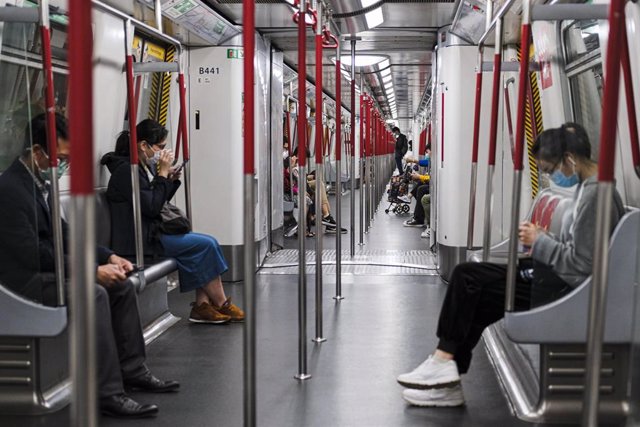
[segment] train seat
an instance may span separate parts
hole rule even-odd
[[[565,297],[550,303],[527,311],[506,313],[504,319],[488,328],[484,335],[485,343],[514,411],[519,418],[533,422],[580,422],[584,387],[588,309],[591,278],[588,278]],[[636,241],[640,226],[640,210],[630,208],[616,227],[610,241],[606,323],[604,338],[604,353],[601,374],[601,420],[615,423],[624,418],[628,409],[627,383],[629,371],[629,361],[632,338],[633,299],[637,250]],[[563,214],[574,205],[570,198],[555,194],[545,199],[543,208],[535,202],[531,212],[539,224],[555,234],[559,231]],[[507,246],[501,241],[501,249]],[[536,202],[544,199],[542,194]]]
[[[145,340],[149,342],[178,320],[169,312],[167,295],[168,289],[168,283],[167,276],[177,270],[176,259],[167,258],[152,262],[145,262],[145,269],[140,273],[144,275],[142,281],[136,273],[127,279],[138,290],[139,307],[141,319],[145,333]],[[96,206],[96,240],[99,245],[111,247],[111,222],[109,206],[105,189],[98,189],[95,194]],[[67,195],[61,195],[61,209],[64,219],[68,218],[71,198]]]

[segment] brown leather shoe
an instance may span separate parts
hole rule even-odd
[[[199,323],[222,324],[227,323],[232,320],[231,316],[221,313],[217,310],[211,305],[206,302],[200,304],[192,303],[192,309],[189,317],[189,321],[195,323]]]
[[[231,318],[231,322],[240,322],[244,321],[245,316],[243,311],[237,306],[231,302],[231,296],[223,303],[224,304],[220,307],[213,306],[213,308],[223,315],[227,315]]]

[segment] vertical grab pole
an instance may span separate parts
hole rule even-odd
[[[62,225],[59,195],[57,145],[56,119],[51,51],[49,6],[49,0],[40,0],[40,24],[42,47],[42,53],[45,89],[47,143],[49,155],[49,164],[51,171],[51,206],[54,252],[57,298],[57,306],[65,306],[65,296],[64,255]]]
[[[255,184],[254,180],[255,168],[255,109],[254,86],[255,82],[254,71],[255,43],[255,4],[253,0],[243,0],[243,48],[244,52],[243,65],[243,84],[244,104],[243,113],[244,133],[244,240],[244,303],[246,314],[243,331],[243,343],[244,423],[244,427],[255,427],[257,423],[256,414],[256,306],[255,283],[256,256],[255,245],[255,203],[254,196]],[[185,157],[188,151],[184,151]]]
[[[74,161],[71,171],[71,188],[72,202],[70,240],[70,267],[71,275],[70,298],[71,302],[70,333],[70,365],[72,381],[71,425],[75,427],[96,427],[98,423],[97,390],[97,357],[96,342],[95,293],[96,229],[95,218],[93,136],[93,96],[92,53],[91,2],[79,0],[69,0],[69,108],[70,156]]]
[[[184,172],[185,194],[186,213],[188,218],[192,220],[191,196],[190,185],[190,154],[189,150],[187,113],[186,100],[186,87],[183,68],[181,64],[178,78],[179,84],[180,110],[180,118],[179,123],[182,142],[183,154],[183,160],[185,164]],[[182,61],[182,53],[180,50],[178,58],[180,65]]]
[[[356,153],[355,145],[356,123],[356,108],[355,73],[356,39],[351,39],[351,123],[350,136],[351,170],[351,174],[350,179],[351,183],[350,202],[350,256],[353,258],[355,254],[355,220],[355,198],[356,176],[356,163],[355,159]]]
[[[531,40],[530,0],[523,0],[522,24],[521,33],[521,49],[518,88],[518,96],[516,130],[514,165],[513,190],[511,217],[511,225],[508,250],[507,283],[505,297],[505,311],[510,312],[514,310],[515,304],[515,292],[516,280],[518,237],[523,163],[523,158],[525,139],[525,116],[527,93],[527,85],[529,74],[529,52]]]
[[[305,246],[306,230],[306,203],[304,187],[306,180],[306,146],[307,132],[306,105],[306,16],[306,1],[301,1],[299,7],[298,32],[298,128],[298,155],[299,169],[298,173],[299,189],[298,196],[299,218],[298,232],[299,252],[299,294],[298,309],[299,325],[298,358],[298,373],[295,378],[302,381],[312,377],[307,372],[307,335],[306,266],[306,250]]]
[[[587,339],[586,379],[584,400],[583,427],[598,427],[598,422],[602,350],[606,310],[608,263],[608,252],[610,240],[611,219],[611,208],[615,186],[614,179],[615,157],[615,145],[617,128],[619,87],[620,83],[620,66],[625,54],[620,52],[626,35],[624,0],[612,0],[609,9],[609,36],[607,44],[607,55],[605,67],[604,99],[600,137],[601,144],[598,166],[598,190],[596,210],[595,241],[593,263],[592,285],[590,291]]]
[[[502,54],[502,18],[497,20],[495,30],[495,47],[493,76],[492,103],[489,144],[488,170],[487,172],[484,217],[483,253],[482,258],[484,262],[488,261],[491,243],[491,223],[493,183],[495,168],[496,149],[497,143],[498,115],[501,83],[500,85]]]
[[[477,169],[479,145],[479,132],[481,116],[482,84],[483,75],[482,68],[483,46],[479,47],[476,77],[476,92],[474,118],[473,140],[472,153],[470,191],[469,210],[467,240],[467,249],[472,251],[473,245],[476,200],[477,184]]]
[[[155,0],[154,5],[154,9],[156,24],[156,28],[157,28],[159,32],[163,33],[162,18],[162,11],[161,4],[162,6],[161,0]]]
[[[365,224],[365,233],[368,233],[371,225],[371,191],[370,193],[371,185],[371,166],[370,157],[371,153],[370,146],[370,139],[371,135],[370,130],[370,98],[367,96],[365,104],[365,121],[366,125],[365,130],[365,144],[366,154],[365,159],[366,185],[365,189],[366,195],[366,199],[365,203],[366,207]]]
[[[133,38],[133,27],[131,21],[129,20],[125,22],[125,50],[127,55],[126,60],[127,96],[128,106],[129,130],[129,144],[131,171],[132,192],[136,254],[136,263],[141,268],[144,264],[143,237],[140,198],[139,175],[139,167],[136,123],[137,125],[137,106],[135,102],[133,72],[133,50],[132,46]],[[141,270],[138,275],[141,285],[141,289],[144,289],[146,282],[144,273]]]
[[[341,70],[341,47],[339,41],[336,52],[335,80],[336,106],[336,142],[335,147],[336,169],[335,180],[336,178],[336,245],[336,294],[333,298],[338,302],[345,298],[342,295],[341,271],[342,263],[342,236],[341,232],[342,218],[342,172],[341,162],[343,138],[342,129],[342,103]]]
[[[630,135],[631,150],[634,169],[638,177],[640,177],[640,145],[635,104],[633,93],[633,79],[631,71],[629,52],[628,42],[626,30],[622,31],[621,62],[624,79],[626,103]]]
[[[359,136],[360,147],[359,164],[359,168],[361,176],[360,181],[360,204],[359,209],[360,213],[359,220],[359,245],[364,246],[364,224],[365,180],[364,157],[364,139],[363,132],[364,128],[363,119],[363,103],[364,99],[363,90],[363,72],[361,69],[360,74],[360,80],[361,94],[359,100],[360,135]]]
[[[321,343],[327,340],[323,336],[323,266],[322,262],[323,254],[323,242],[322,205],[321,190],[320,186],[324,185],[323,169],[322,165],[323,159],[323,138],[324,134],[323,129],[323,57],[322,34],[322,2],[317,2],[317,11],[318,19],[316,27],[315,42],[315,75],[316,79],[315,90],[316,109],[315,122],[315,153],[316,173],[315,180],[316,184],[315,193],[316,217],[316,251],[315,298],[316,307],[315,320],[315,337],[312,341],[316,343]],[[338,229],[336,234],[341,234]]]

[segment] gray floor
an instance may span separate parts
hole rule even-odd
[[[356,275],[345,275],[343,282],[343,295],[347,298],[338,304],[332,299],[335,275],[326,275],[323,305],[325,344],[313,344],[310,340],[314,336],[313,275],[308,276],[308,319],[307,337],[310,380],[300,383],[292,377],[297,373],[298,313],[297,297],[298,281],[296,275],[261,274],[257,276],[257,309],[258,329],[257,352],[258,418],[260,426],[345,426],[511,426],[530,425],[512,418],[483,346],[477,348],[471,371],[463,380],[467,403],[465,407],[450,409],[425,409],[409,407],[401,398],[402,389],[395,381],[396,375],[411,369],[423,360],[436,344],[434,332],[440,307],[446,288],[437,276],[382,275],[365,273]],[[192,296],[172,291],[170,295],[171,310],[183,319],[148,347],[148,365],[157,376],[181,380],[182,387],[179,393],[162,395],[135,394],[136,399],[157,403],[160,407],[159,417],[149,420],[126,421],[101,418],[101,426],[130,425],[180,427],[203,426],[242,426],[242,326],[238,324],[220,326],[192,325],[186,321]],[[367,249],[425,249],[426,241],[419,237],[420,230],[401,227],[403,219],[381,213],[367,238]],[[52,416],[29,418],[2,417],[1,426],[68,426],[68,410]],[[226,291],[238,302],[242,302],[242,284],[226,284]]]

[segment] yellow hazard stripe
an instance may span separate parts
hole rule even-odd
[[[534,136],[532,108],[529,97],[527,94],[525,105],[525,136],[527,144],[527,157],[530,171],[531,197],[535,198],[539,191],[539,182],[537,170],[537,165],[534,157],[532,154],[532,149],[534,142]],[[538,135],[543,131],[540,97],[537,80],[535,73],[529,73],[533,105],[533,115],[535,113],[536,135]],[[518,60],[520,60],[520,50],[518,47],[517,54]]]
[[[165,126],[167,122],[169,102],[171,82],[171,73],[163,73],[162,86],[160,102],[158,110],[158,122]],[[175,57],[175,47],[171,46],[166,50],[165,62],[173,62]]]
[[[157,119],[157,117],[158,95],[160,87],[160,81],[161,83],[160,77],[157,72],[152,75],[151,90],[148,113],[148,118],[155,120]]]

